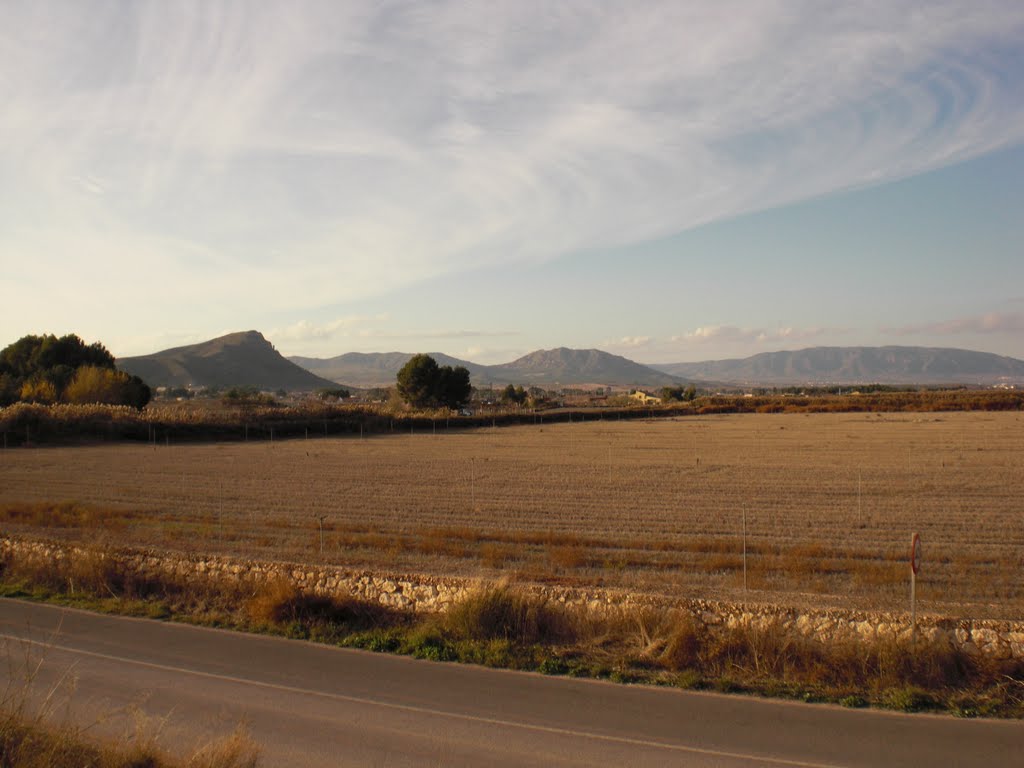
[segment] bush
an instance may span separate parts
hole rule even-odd
[[[280,625],[287,627],[303,626],[312,628],[310,633],[322,635],[324,628],[345,629],[349,631],[360,631],[406,623],[408,617],[384,606],[355,599],[345,599],[303,592],[295,584],[284,578],[280,578],[261,585],[245,604],[245,611],[252,621],[263,624]]]
[[[916,712],[934,708],[936,704],[936,700],[931,694],[917,686],[907,685],[890,691],[885,698],[884,703],[889,707],[896,710],[906,712]]]
[[[575,637],[572,624],[564,609],[554,607],[545,600],[517,593],[504,586],[497,586],[474,593],[454,605],[443,617],[443,629],[454,638],[481,641],[502,639],[524,644],[540,643],[555,644],[573,641]]]
[[[687,616],[677,624],[669,636],[664,649],[659,658],[661,665],[670,670],[680,671],[696,667],[699,662],[701,651],[704,644],[703,632],[692,617]]]

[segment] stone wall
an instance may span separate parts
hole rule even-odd
[[[104,553],[139,575],[190,577],[198,576],[252,585],[285,580],[310,593],[370,601],[398,609],[424,613],[440,611],[487,583],[475,579],[362,571],[328,566],[251,560],[178,553],[121,549]],[[598,612],[678,609],[709,629],[747,626],[793,630],[823,642],[893,640],[908,639],[911,632],[908,615],[843,610],[804,611],[773,605],[738,604],[632,593],[619,590],[525,584],[516,587],[566,606]],[[918,635],[933,642],[945,641],[965,651],[998,659],[1024,659],[1024,622],[923,616],[918,618]],[[67,544],[0,536],[0,555],[60,562],[86,554],[89,550]]]

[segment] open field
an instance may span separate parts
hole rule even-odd
[[[283,559],[323,561],[356,567],[493,576],[506,572],[528,580],[599,584],[670,594],[801,604],[843,603],[875,608],[905,608],[907,591],[905,558],[912,530],[921,531],[926,557],[917,588],[923,609],[981,616],[1020,618],[1024,611],[1024,413],[752,414],[527,426],[467,431],[176,446],[116,445],[6,450],[0,456],[0,526],[6,531]],[[746,516],[748,593],[743,596],[742,527]],[[324,551],[320,552],[319,518],[324,517]]]

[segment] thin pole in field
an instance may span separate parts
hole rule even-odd
[[[323,556],[324,552],[324,540],[323,523],[327,515],[318,516],[319,529],[319,533],[320,555]]]
[[[475,510],[475,456],[471,460],[471,510]]]
[[[913,652],[916,647],[916,576],[921,564],[921,543],[919,534],[915,532],[912,537],[910,551],[910,590],[911,612],[911,646]]]
[[[746,508],[743,504],[742,511],[742,529],[743,551],[742,557],[743,567],[743,588],[745,592],[747,589],[747,558],[746,535]]]
[[[863,522],[862,508],[861,497],[861,489],[862,481],[861,470],[858,473],[857,499],[858,505],[858,517],[861,522]]]
[[[911,584],[910,588],[911,606],[911,639],[912,645],[916,642],[916,573],[912,568],[911,573]]]

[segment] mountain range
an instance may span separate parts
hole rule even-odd
[[[596,349],[582,350],[563,348],[536,351],[505,364],[483,365],[437,353],[430,353],[440,365],[465,366],[475,386],[514,384],[539,387],[602,386],[655,388],[686,383],[708,386],[771,386],[827,384],[967,384],[1024,383],[1024,361],[988,353],[957,349],[891,346],[887,347],[819,347],[793,351],[764,353],[741,359],[646,365]],[[143,356],[122,358],[116,362],[121,369],[139,376],[152,386],[224,387],[248,384],[265,390],[309,391],[341,385],[364,388],[392,385],[400,368],[412,357],[412,353],[348,353],[331,358],[283,357],[258,331],[247,331]]]
[[[762,353],[747,358],[657,365],[651,367],[680,378],[756,386],[823,384],[992,384],[1002,381],[1012,382],[1024,380],[1024,361],[988,353],[960,349],[893,346],[878,347],[816,347],[799,350]]]
[[[546,387],[557,386],[607,385],[656,387],[677,384],[677,377],[616,355],[594,349],[579,350],[564,348],[536,351],[508,363],[493,365],[482,365],[448,356],[442,353],[428,353],[441,365],[462,366],[468,369],[474,386],[503,386],[509,384]],[[290,356],[291,361],[321,376],[356,386],[366,387],[391,385],[403,365],[412,357],[412,353],[349,353],[326,359]]]

